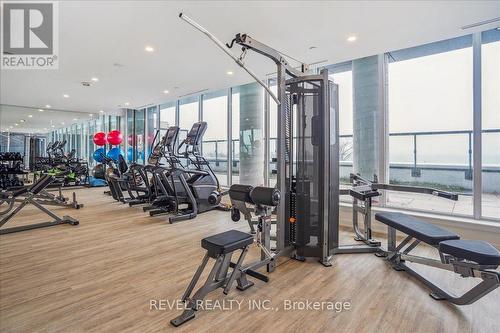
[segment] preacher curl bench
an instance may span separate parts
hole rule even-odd
[[[79,221],[69,216],[64,216],[61,218],[45,207],[43,205],[43,200],[39,200],[38,196],[44,194],[46,189],[55,179],[55,177],[44,173],[36,182],[30,186],[21,188],[14,191],[4,191],[0,193],[0,228],[5,224],[28,204],[32,204],[33,205],[54,219],[53,221],[15,227],[4,229],[0,229],[0,235],[51,226],[62,224],[78,225]],[[20,203],[14,210],[14,204],[20,201]]]
[[[236,280],[238,289],[242,291],[252,287],[254,282],[248,281],[247,275],[268,283],[268,277],[256,271],[256,269],[265,265],[274,258],[265,258],[243,266],[243,261],[248,251],[249,246],[254,242],[253,235],[236,230],[231,230],[202,239],[201,246],[207,251],[200,265],[180,300],[187,303],[186,310],[180,315],[169,322],[176,327],[194,318],[195,313],[202,304],[203,300],[207,294],[221,287],[226,296]],[[269,218],[270,213],[275,206],[279,204],[280,198],[280,193],[276,188],[262,187],[255,187],[240,185],[232,185],[233,192],[229,191],[229,195],[237,193],[239,199],[256,206],[256,211],[258,211],[262,220]],[[191,294],[210,258],[214,259],[215,263],[209,274],[205,283],[195,293],[191,298]],[[237,250],[241,251],[236,263],[231,261],[232,255]],[[232,271],[228,273],[231,266]]]
[[[395,270],[405,271],[422,282],[432,290],[430,296],[437,300],[446,300],[454,304],[461,305],[471,304],[482,297],[500,286],[500,274],[496,269],[500,264],[500,252],[487,242],[475,240],[461,240],[459,236],[452,232],[406,214],[395,212],[383,212],[375,214],[375,219],[388,226],[388,240],[387,251],[381,251],[376,255],[384,256]],[[405,263],[410,262],[452,271],[464,277],[475,277],[483,280],[461,296],[456,296],[444,290],[430,281]],[[409,254],[421,241],[435,248],[439,251],[440,260],[433,259]],[[396,230],[408,235],[398,246],[396,239]]]

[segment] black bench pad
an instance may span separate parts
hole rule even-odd
[[[497,249],[487,242],[475,240],[447,240],[449,241],[444,241],[439,244],[439,251],[459,258],[470,260],[482,265],[500,265],[500,253]]]
[[[253,243],[253,235],[236,230],[230,230],[225,232],[221,233],[202,239],[201,246],[209,252],[209,255],[213,257],[217,255],[225,254],[230,253],[238,249],[241,249]]]
[[[375,214],[375,219],[389,226],[428,244],[433,245],[437,245],[441,242],[447,240],[456,240],[460,238],[459,236],[449,231],[436,226],[432,224],[418,219],[412,216],[406,214],[395,212],[384,212]]]

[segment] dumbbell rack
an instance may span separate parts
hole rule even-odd
[[[25,175],[28,173],[22,169],[23,161],[23,156],[17,153],[11,153],[7,152],[5,153],[0,153],[0,189],[5,190],[11,187],[24,186],[23,180],[19,178],[19,175]]]

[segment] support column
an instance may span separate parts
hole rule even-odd
[[[240,87],[239,91],[240,117],[240,131],[239,135],[240,161],[239,170],[240,184],[257,185],[263,185],[264,165],[264,151],[263,110],[264,96],[262,87],[256,83],[251,83]]]
[[[385,171],[379,169],[385,164],[381,160],[383,155],[380,149],[385,149],[381,143],[385,142],[383,137],[383,117],[385,110],[385,97],[381,94],[384,75],[383,56],[372,56],[364,58],[353,60],[352,64],[353,86],[353,167],[354,173],[358,173],[364,178],[373,180],[374,175],[385,177]],[[388,181],[385,179],[378,179],[381,181]]]

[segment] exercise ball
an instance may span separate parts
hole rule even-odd
[[[118,145],[122,143],[123,139],[123,137],[120,131],[116,130],[113,130],[109,132],[107,136],[107,142],[112,145]]]
[[[102,146],[106,144],[106,134],[103,132],[98,132],[94,134],[93,141],[97,146]]]
[[[96,162],[101,163],[102,163],[103,159],[103,156],[101,155],[105,155],[105,150],[103,148],[99,148],[93,152],[93,158]]]
[[[119,155],[122,154],[121,149],[118,147],[114,147],[116,148],[112,148],[107,154],[107,158],[108,157],[117,162],[118,160]]]

